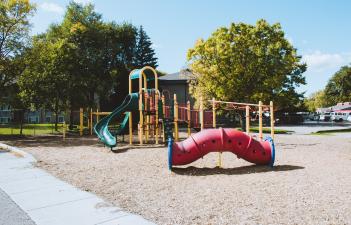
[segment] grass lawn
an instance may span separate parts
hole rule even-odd
[[[344,133],[351,132],[351,128],[347,128],[343,129],[337,129],[323,130],[311,133],[311,135],[326,135],[336,133]]]
[[[58,131],[55,131],[54,127],[56,126],[53,124],[24,124],[23,127],[23,135],[34,135],[53,134],[58,134],[62,133],[62,124],[58,124]],[[19,135],[20,133],[20,125],[12,125],[8,124],[6,125],[0,125],[0,135]]]
[[[292,131],[281,129],[274,129],[274,133],[277,134],[285,134],[292,133]],[[259,129],[258,127],[251,127],[250,130],[250,132],[257,132],[258,134]],[[270,133],[271,131],[271,129],[269,128],[264,127],[263,129],[263,133]]]
[[[292,133],[292,131],[281,129],[274,129],[274,133],[277,134],[285,134]],[[268,127],[263,127],[263,133],[269,134],[271,133],[271,129]],[[257,127],[250,127],[250,132],[258,133],[259,132],[259,128]],[[238,130],[242,130],[241,128],[237,128]]]

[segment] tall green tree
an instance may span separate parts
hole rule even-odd
[[[153,45],[149,37],[142,26],[139,27],[138,33],[136,50],[135,59],[135,63],[136,67],[141,68],[139,67],[150,66],[155,68],[158,66],[157,63],[157,57],[155,56],[155,52],[152,46]]]
[[[20,88],[20,96],[26,104],[33,104],[35,108],[42,108],[52,111],[56,115],[55,124],[55,128],[57,131],[58,116],[60,112],[66,109],[68,98],[68,81],[70,78],[66,71],[67,56],[66,52],[67,48],[67,43],[63,40],[53,43],[41,38],[36,38],[33,42],[33,47],[26,52],[26,67],[21,76],[19,77],[18,84]]]
[[[28,0],[2,0],[0,3],[0,89],[2,90],[0,93],[0,102],[4,96],[10,94],[4,91],[8,87],[13,84],[17,74],[13,74],[12,71],[16,71],[17,63],[12,61],[16,56],[21,54],[21,53],[28,43],[28,33],[30,26],[29,21],[29,17],[34,14],[35,9],[34,5],[30,4]]]
[[[137,30],[132,24],[118,24],[111,22],[103,22],[100,14],[96,13],[92,4],[82,5],[71,1],[68,6],[62,23],[51,25],[45,33],[33,37],[33,47],[27,51],[26,58],[27,68],[20,79],[21,95],[28,102],[34,103],[37,108],[42,107],[53,110],[57,115],[59,111],[67,110],[72,112],[79,107],[89,107],[107,105],[111,108],[103,108],[110,111],[115,105],[111,107],[109,99],[111,95],[116,94],[118,99],[128,93],[128,73],[135,68],[134,61],[136,48]]]
[[[339,102],[351,102],[351,66],[344,66],[337,72],[336,72],[328,82],[325,88],[325,93],[327,104],[330,106],[337,104]]]
[[[300,85],[305,83],[305,79],[302,73],[306,71],[306,64],[301,63],[301,59],[296,50],[286,38],[282,29],[279,23],[271,25],[264,20],[258,20],[255,26],[243,23],[233,23],[228,27],[223,27],[219,28],[206,40],[201,39],[197,41],[194,47],[188,50],[187,56],[190,68],[194,75],[194,80],[191,84],[191,91],[195,98],[203,97],[209,99],[213,97],[227,101],[250,102],[257,102],[260,100],[267,103],[272,99],[278,108],[283,109],[290,109],[302,101],[303,97],[303,93],[298,93],[295,88]]]
[[[304,103],[307,109],[311,112],[315,112],[317,108],[327,107],[327,103],[325,93],[323,89],[312,94],[306,99],[305,99]]]

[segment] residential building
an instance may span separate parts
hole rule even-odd
[[[317,113],[322,114],[327,112],[340,111],[347,110],[351,110],[351,102],[345,102],[341,103],[337,103],[337,105],[329,107],[323,108],[318,108],[316,111]]]
[[[188,70],[183,70],[181,71],[176,73],[168,74],[159,78],[159,89],[162,94],[164,94],[167,99],[173,98],[174,94],[177,94],[177,100],[179,104],[186,104],[188,100],[190,101],[193,106],[194,100],[192,97],[189,92],[189,85],[191,78],[192,80],[191,72]]]
[[[27,111],[24,114],[24,122],[33,124],[34,123],[54,123],[55,119],[55,115],[53,112],[40,109],[41,110]],[[12,108],[8,105],[1,105],[0,108],[0,124],[16,123],[20,119],[16,119],[14,113],[15,115],[16,110],[10,109]],[[64,121],[64,114],[60,113],[58,117],[58,122],[61,123]]]

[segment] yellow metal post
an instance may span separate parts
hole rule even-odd
[[[84,123],[83,118],[83,108],[80,108],[80,127],[79,132],[80,130],[80,136],[84,135],[83,134],[83,121]]]
[[[163,94],[162,96],[162,103],[163,117],[163,122],[164,124],[164,120],[166,117],[165,112],[166,114],[165,105],[165,98]],[[163,135],[163,140],[162,140],[164,144],[165,142],[165,136],[164,125],[163,128],[163,133],[162,131]]]
[[[143,144],[143,125],[144,127],[143,120],[143,97],[142,82],[142,76],[140,73],[139,80],[139,113],[140,117],[139,124],[139,140],[140,144]]]
[[[90,129],[90,118],[88,114],[87,119],[88,117],[87,122],[87,127],[89,131]],[[87,108],[87,112],[89,113],[89,108]]]
[[[263,138],[263,130],[262,115],[262,101],[259,101],[259,140],[262,140]]]
[[[187,132],[189,138],[191,134],[191,105],[189,99],[187,102],[187,119],[188,121]]]
[[[132,145],[133,139],[133,127],[132,112],[129,112],[129,122],[128,120],[129,124],[129,144]],[[132,81],[129,77],[128,87],[129,85],[129,94],[133,93],[132,92]],[[133,72],[132,70],[131,74]]]
[[[244,108],[246,109],[245,115],[246,113],[246,134],[249,134],[250,132],[250,109],[248,105]]]
[[[213,117],[212,115],[213,123],[213,128],[216,128],[216,109],[215,98],[212,98],[212,111]],[[221,168],[222,168],[222,152],[219,152],[218,155],[218,167]]]
[[[216,110],[215,106],[216,108],[215,103],[215,98],[212,98],[212,109],[213,117],[212,115],[213,123],[213,128],[216,128]]]
[[[178,108],[177,97],[175,93],[174,96],[174,125],[175,129],[174,131],[175,141],[178,141],[179,139],[178,123]]]
[[[274,129],[274,110],[273,101],[270,101],[270,117],[271,133],[271,138],[274,139],[274,132],[275,134]]]
[[[129,144],[132,145],[133,139],[133,129],[132,131],[133,127],[132,116],[132,112],[129,112]]]
[[[200,100],[200,110],[199,108],[200,112],[200,122],[201,130],[205,129],[204,128],[204,109],[203,102],[203,98],[201,95]]]
[[[90,109],[90,135],[94,134],[93,133],[93,112],[91,107]]]
[[[154,120],[155,124],[154,123],[155,127],[155,136],[156,140],[155,143],[158,144],[159,142],[159,134],[158,121],[159,123],[158,119],[159,121],[158,109],[158,105],[159,97],[157,91],[155,94],[155,122]]]

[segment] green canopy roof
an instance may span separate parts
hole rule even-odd
[[[130,79],[139,79],[139,78],[141,75],[141,69],[138,69],[134,70],[130,76]],[[144,72],[145,76],[146,74],[147,81],[154,80],[154,76],[153,73],[148,73]]]

